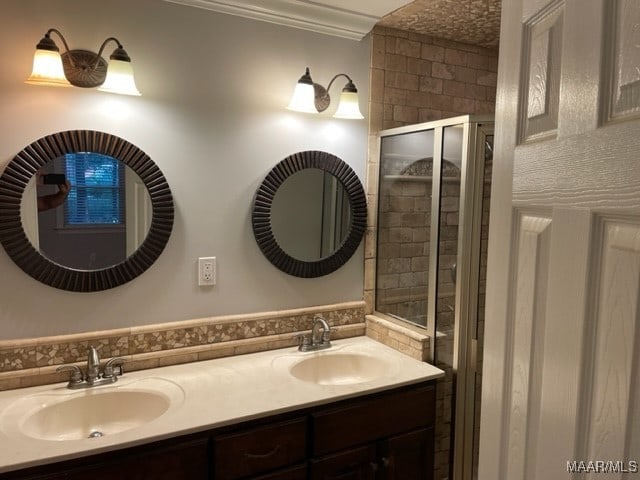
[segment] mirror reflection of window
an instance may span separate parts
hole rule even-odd
[[[26,228],[30,223],[24,219],[31,217],[26,213],[22,214],[25,230],[35,233],[36,242],[30,233],[30,240],[40,253],[57,264],[80,270],[98,270],[122,263],[138,249],[148,233],[152,217],[150,197],[144,184],[135,172],[115,157],[93,152],[76,152],[66,154],[46,164],[41,170],[42,174],[51,173],[64,174],[71,187],[63,204],[58,207],[37,213],[35,228]],[[37,185],[36,189],[38,197],[52,193],[57,189],[57,185]]]
[[[64,208],[64,226],[69,227],[101,225],[125,226],[125,177],[124,173],[125,167],[115,158],[102,154],[82,152],[67,154],[59,160],[64,163],[64,170],[68,179],[72,186]]]

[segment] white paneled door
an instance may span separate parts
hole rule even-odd
[[[545,480],[595,478],[621,479],[640,478],[640,0],[503,0],[502,13],[492,200],[489,244],[487,300],[479,475],[480,480]]]

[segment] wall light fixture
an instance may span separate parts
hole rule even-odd
[[[287,108],[294,111],[309,113],[316,113],[325,111],[328,107],[330,103],[330,96],[328,92],[334,82],[338,77],[343,76],[348,80],[341,93],[337,110],[333,116],[336,118],[353,119],[362,119],[364,118],[360,111],[358,99],[357,90],[351,78],[347,75],[343,73],[336,74],[329,83],[327,88],[312,81],[308,66],[304,74],[298,81],[290,102]]]
[[[38,85],[59,86],[75,86],[85,88],[97,88],[102,91],[128,95],[141,95],[136,87],[130,58],[119,41],[114,37],[107,38],[102,44],[97,54],[91,51],[76,49],[70,50],[64,36],[57,30],[52,28],[48,30],[44,36],[37,45],[34,56],[32,73],[25,83]],[[112,40],[118,45],[111,55],[108,64],[101,56],[105,46]],[[61,56],[58,47],[51,37],[51,33],[56,33],[62,41],[66,50]]]

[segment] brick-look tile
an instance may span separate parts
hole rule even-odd
[[[432,61],[437,62],[444,62],[444,58],[445,50],[443,47],[434,45],[427,45],[423,44],[421,48],[421,58]]]
[[[451,65],[447,65],[443,63],[435,62],[432,65],[432,76],[436,78],[448,79],[452,79],[456,78],[456,67]]]
[[[391,53],[386,53],[385,58],[385,70],[390,71],[407,72],[407,57],[403,55],[399,55]]]
[[[490,64],[489,60],[489,56],[481,54],[468,53],[466,57],[467,62],[466,66],[477,69],[482,70],[489,70],[489,66]]]
[[[411,92],[406,98],[406,104],[411,106],[420,107],[430,107],[432,104],[432,100],[434,95],[432,93],[424,92]]]
[[[382,97],[384,89],[384,84],[385,72],[383,68],[374,68],[371,70],[370,81],[370,96],[373,101],[379,101]]]
[[[473,45],[457,42],[450,40],[443,39],[437,38],[433,38],[433,44],[441,46],[447,48],[457,49],[473,53],[479,53],[482,47],[480,47]]]
[[[421,46],[420,42],[407,39],[398,39],[396,44],[396,48],[395,53],[408,57],[419,58],[421,57]]]
[[[454,75],[454,79],[465,83],[476,83],[477,74],[477,70],[475,69],[459,66],[455,67]]]
[[[453,105],[454,97],[446,95],[431,95],[431,108],[435,110],[450,111],[454,110]]]
[[[436,120],[443,118],[442,115],[442,111],[428,108],[419,108],[419,122],[426,122]]]
[[[443,93],[443,79],[434,78],[429,76],[420,76],[419,90],[422,92],[427,92],[437,94]]]
[[[385,60],[385,37],[383,36],[374,34],[372,35],[371,58],[371,66],[374,68],[384,68]]]
[[[382,102],[371,102],[369,105],[370,128],[372,132],[379,132],[382,128],[383,110],[383,106]]]
[[[394,105],[393,119],[397,121],[411,123],[417,123],[418,119],[418,111],[417,107],[402,105]]]
[[[432,65],[431,61],[418,58],[407,57],[407,72],[410,73],[422,76],[430,75],[431,71]]]
[[[390,54],[391,54],[395,53],[396,49],[397,38],[393,36],[385,36],[385,53]]]
[[[398,105],[402,105],[406,104],[407,95],[407,91],[403,89],[390,87],[385,87],[384,89],[383,102],[386,104]]]
[[[482,85],[470,84],[464,84],[464,91],[462,96],[476,100],[487,100],[487,87]]]
[[[468,53],[460,50],[456,48],[457,49],[449,48],[445,48],[445,56],[444,63],[452,65],[467,66],[468,61],[467,59]]]
[[[407,31],[394,28],[387,27],[386,30],[386,35],[388,36],[392,36],[397,38],[401,38],[408,39],[409,37],[409,32]]]
[[[495,87],[497,84],[497,74],[493,72],[485,71],[477,71],[477,83],[480,85],[490,86]]]
[[[465,96],[465,88],[467,84],[454,80],[443,80],[443,93],[446,95],[461,97]]]
[[[474,108],[478,114],[489,114],[494,113],[495,107],[495,102],[487,101],[480,101],[476,100],[474,104]]]
[[[419,91],[419,76],[417,75],[400,72],[386,72],[385,77],[385,86],[396,88],[415,91]]]

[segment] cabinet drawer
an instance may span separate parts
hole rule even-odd
[[[410,390],[389,394],[344,406],[322,411],[312,414],[314,443],[313,452],[314,457],[356,445],[371,442],[378,439],[433,424],[434,420],[435,396],[435,385],[429,385]]]
[[[306,422],[305,417],[293,420],[287,421],[221,436],[214,439],[214,470],[216,479],[231,480],[270,471],[278,468],[303,462],[306,455]]]

